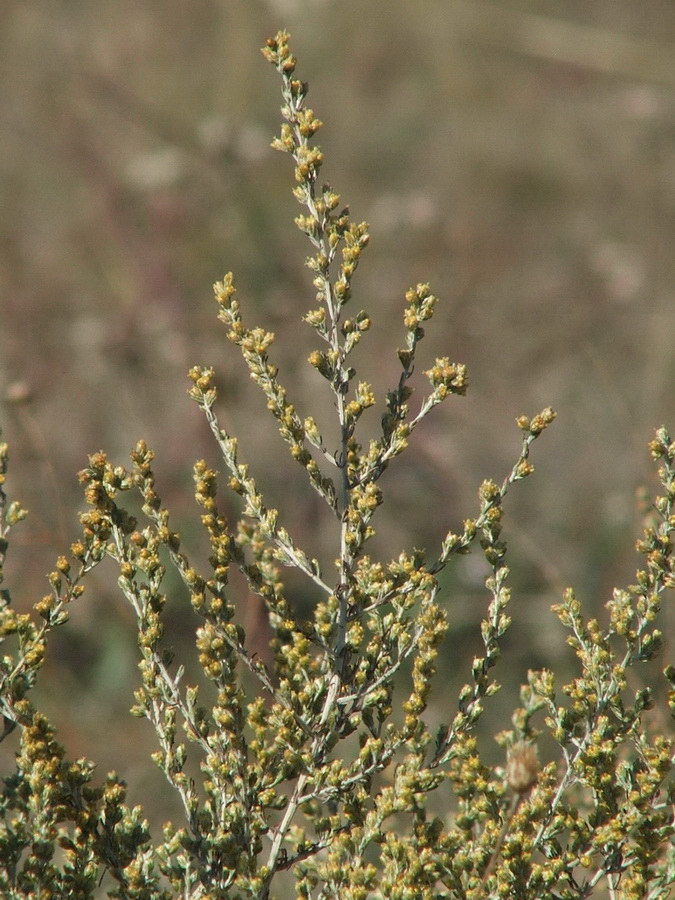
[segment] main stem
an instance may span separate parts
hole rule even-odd
[[[318,721],[317,732],[311,743],[311,757],[313,767],[321,764],[328,741],[331,715],[336,708],[345,668],[347,640],[347,622],[349,602],[350,576],[354,562],[348,539],[349,525],[347,516],[350,500],[348,469],[348,448],[350,435],[345,406],[345,396],[349,381],[344,365],[345,359],[344,347],[340,343],[340,304],[334,293],[328,270],[321,275],[323,283],[321,290],[330,321],[328,341],[336,359],[333,387],[341,433],[340,453],[336,454],[335,463],[341,471],[340,524],[340,576],[335,592],[338,603],[333,650],[332,669],[325,699]],[[272,879],[276,870],[284,839],[305,793],[305,788],[311,776],[303,772],[298,778],[282,819],[274,834],[267,862],[267,878],[259,900],[268,900]],[[336,247],[329,248],[325,232],[325,218],[317,211],[313,180],[306,188],[304,201],[310,213],[319,224],[317,233],[309,239],[328,261],[328,267],[334,260]],[[285,87],[284,97],[290,109],[297,113],[299,107],[291,91]],[[294,123],[296,146],[304,146],[308,142]]]

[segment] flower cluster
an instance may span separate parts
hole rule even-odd
[[[659,690],[633,675],[642,663],[654,659],[664,640],[656,622],[667,591],[675,586],[675,444],[663,427],[650,446],[664,488],[637,548],[645,560],[634,585],[612,594],[605,622],[587,618],[572,590],[555,609],[575,656],[575,675],[560,686],[551,670],[531,671],[509,729],[495,736],[504,753],[503,766],[489,763],[476,726],[500,686],[494,676],[512,618],[503,505],[512,484],[532,474],[531,445],[556,418],[552,408],[517,420],[522,440],[517,460],[502,480],[481,483],[475,512],[432,553],[408,548],[383,561],[369,554],[382,496],[381,475],[406,448],[411,434],[436,405],[467,390],[467,369],[444,355],[427,368],[428,391],[413,408],[413,378],[420,341],[439,301],[426,283],[405,292],[399,378],[383,399],[377,435],[362,445],[360,419],[379,403],[371,384],[358,380],[349,356],[371,327],[367,311],[347,315],[356,270],[368,242],[368,226],[354,222],[329,184],[318,184],[324,155],[312,140],[322,124],[306,103],[308,85],[298,79],[286,32],[281,32],[262,49],[282,78],[283,124],[273,146],[294,158],[295,197],[304,209],[295,222],[308,239],[316,305],[303,316],[320,343],[309,359],[329,397],[315,412],[335,408],[340,447],[328,450],[315,417],[297,412],[270,356],[274,335],[262,328],[245,326],[231,273],[214,286],[218,315],[261,391],[288,450],[322,500],[335,541],[336,570],[329,574],[293,540],[278,510],[268,506],[234,438],[220,425],[215,371],[199,365],[189,371],[190,395],[203,411],[220,453],[223,476],[199,459],[192,470],[209,562],[201,567],[188,554],[157,489],[151,450],[139,440],[127,469],[96,452],[79,475],[88,509],[80,515],[81,534],[47,577],[50,589],[28,616],[16,613],[7,590],[0,591],[0,638],[11,648],[0,662],[1,740],[19,728],[16,770],[4,779],[0,799],[0,893],[6,898],[94,898],[103,894],[127,900],[272,900],[293,875],[296,897],[308,900],[489,900],[569,900],[600,896],[666,900],[675,881],[673,742],[648,723],[647,712],[659,702]],[[183,820],[152,836],[140,808],[127,806],[125,783],[112,772],[97,788],[92,762],[68,760],[51,723],[29,700],[53,629],[64,625],[90,571],[106,558],[118,567],[118,586],[136,616],[140,680],[131,713],[148,721],[158,741],[153,758],[182,805]],[[428,709],[450,617],[438,574],[471,549],[481,550],[487,569],[482,644],[456,697],[442,695],[443,722]],[[193,623],[200,679],[192,684],[175,658],[165,624],[169,569],[180,577]],[[273,636],[270,665],[252,653],[241,619],[235,569],[264,604]],[[10,532],[26,514],[6,497],[7,446],[0,443],[0,580]],[[281,578],[285,567],[299,571],[315,598],[310,616],[302,615]],[[663,684],[675,714],[675,667],[668,666]],[[233,522],[226,516],[219,492],[225,489],[239,510]],[[140,514],[129,512],[131,495],[140,500]]]

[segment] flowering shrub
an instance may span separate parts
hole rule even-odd
[[[294,541],[277,510],[268,507],[232,436],[219,424],[213,369],[191,368],[191,395],[204,412],[223,459],[224,481],[202,460],[194,465],[195,495],[210,548],[209,570],[201,573],[188,557],[157,491],[149,448],[139,440],[127,469],[96,452],[80,475],[88,508],[80,517],[82,534],[48,577],[51,589],[29,616],[16,613],[7,589],[0,596],[0,631],[12,650],[0,662],[3,736],[21,730],[15,770],[3,779],[0,810],[0,890],[9,898],[270,898],[294,881],[297,898],[452,900],[612,897],[666,899],[675,880],[672,741],[648,728],[644,713],[654,704],[650,687],[629,687],[630,669],[655,656],[662,642],[656,622],[663,596],[674,584],[675,444],[663,427],[649,446],[664,485],[638,548],[645,561],[633,584],[608,600],[606,621],[588,620],[571,590],[555,610],[577,655],[577,674],[561,686],[551,671],[531,671],[509,729],[495,737],[504,750],[503,766],[487,765],[477,744],[476,724],[499,686],[492,676],[510,620],[506,545],[502,537],[503,501],[513,483],[531,474],[530,446],[555,418],[552,409],[518,420],[523,446],[511,471],[500,484],[488,479],[479,487],[477,511],[433,553],[403,551],[386,563],[365,552],[382,498],[379,479],[432,408],[468,388],[465,366],[440,357],[425,372],[430,387],[412,412],[410,382],[420,341],[437,302],[428,285],[419,284],[405,293],[400,377],[384,401],[379,435],[365,446],[359,442],[359,418],[377,402],[370,385],[357,379],[348,357],[371,326],[365,310],[347,315],[355,272],[369,240],[367,224],[354,222],[331,187],[318,181],[324,155],[312,140],[321,123],[306,105],[307,85],[297,79],[287,34],[280,32],[262,51],[282,77],[283,124],[273,146],[293,157],[296,198],[304,211],[294,220],[311,244],[316,305],[303,316],[319,340],[308,361],[324,380],[339,425],[339,448],[330,451],[315,418],[299,415],[269,358],[274,334],[245,324],[231,273],[214,287],[219,317],[263,393],[283,439],[334,521],[336,572],[327,572]],[[184,820],[152,836],[140,808],[127,806],[125,783],[114,773],[96,787],[91,762],[68,760],[52,725],[30,700],[52,631],[68,621],[68,606],[82,595],[88,573],[107,557],[119,566],[119,588],[136,613],[141,679],[132,713],[149,721],[157,736],[156,762],[183,806]],[[438,573],[478,545],[490,569],[486,584],[491,600],[481,631],[484,647],[457,698],[447,700],[447,723],[431,723],[427,705],[447,627],[448,599],[439,592]],[[197,618],[196,641],[204,685],[187,684],[164,635],[165,573],[170,566],[181,576]],[[235,621],[237,601],[227,579],[234,566],[266,606],[273,637],[270,667],[251,652],[244,629]],[[4,561],[9,532],[26,514],[5,492],[7,446],[0,445],[0,563]],[[310,582],[315,600],[311,618],[303,619],[280,579],[283,567],[295,568]],[[219,486],[238,495],[242,518],[228,523],[218,502]],[[124,505],[128,492],[141,494],[142,524]],[[436,791],[443,814],[429,813],[427,798]],[[675,668],[664,670],[674,709]],[[190,757],[199,761],[200,781],[191,776]]]

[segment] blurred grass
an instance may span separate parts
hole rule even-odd
[[[600,614],[614,584],[631,580],[640,514],[634,491],[653,482],[646,446],[654,426],[675,422],[675,304],[673,298],[675,8],[670,1],[416,3],[297,0],[214,2],[7,2],[0,9],[0,203],[0,393],[9,398],[25,385],[31,401],[3,404],[0,417],[13,451],[10,488],[32,511],[10,550],[8,584],[23,607],[45,592],[44,574],[76,535],[80,499],[75,474],[100,447],[121,463],[141,435],[156,449],[159,487],[189,547],[201,546],[190,478],[194,458],[218,462],[203,420],[186,395],[188,366],[213,363],[220,374],[222,418],[242,439],[242,452],[299,542],[327,562],[335,555],[331,525],[293,465],[281,466],[279,437],[216,317],[209,286],[229,268],[235,271],[246,318],[276,331],[275,358],[300,411],[330,423],[331,405],[305,358],[314,345],[300,317],[312,301],[305,240],[295,229],[290,161],[267,147],[278,127],[279,85],[257,50],[267,36],[288,26],[316,113],[327,123],[318,138],[326,153],[325,177],[372,227],[372,241],[356,280],[355,306],[367,308],[375,321],[358,361],[381,396],[398,375],[396,352],[405,287],[426,279],[443,300],[423,346],[426,361],[443,354],[469,364],[470,394],[439,411],[383,480],[390,492],[374,547],[387,559],[410,545],[435,547],[446,530],[474,512],[479,481],[506,474],[519,444],[513,418],[552,404],[560,418],[535,449],[536,473],[508,498],[506,526],[515,583],[509,671],[515,685],[531,666],[558,664],[567,653],[549,608],[571,582],[590,611]],[[40,694],[72,755],[86,754],[129,775],[140,800],[163,794],[147,759],[150,729],[126,715],[135,678],[133,624],[109,572],[99,572],[51,651]],[[468,674],[484,603],[481,562],[472,556],[447,577],[447,602],[453,629],[443,675],[449,687],[433,700],[439,712]],[[193,620],[177,594],[167,613],[188,649]],[[487,724],[504,728],[516,697],[512,686]],[[314,601],[302,586],[301,603]]]

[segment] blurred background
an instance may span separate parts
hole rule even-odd
[[[535,474],[509,493],[505,526],[513,574],[513,625],[505,646],[504,685],[485,721],[485,753],[500,756],[488,734],[506,726],[528,667],[571,665],[563,630],[549,610],[567,584],[575,586],[587,612],[602,617],[613,586],[631,582],[637,562],[633,548],[644,514],[640,492],[656,488],[647,446],[655,426],[675,423],[674,201],[675,197],[675,7],[670,1],[418,0],[414,5],[388,0],[97,0],[6,0],[0,7],[0,396],[0,423],[11,450],[9,493],[30,508],[30,518],[14,531],[5,584],[23,610],[47,591],[46,574],[77,535],[81,493],[75,474],[99,448],[123,465],[140,436],[156,450],[157,486],[194,558],[207,556],[192,487],[191,464],[202,456],[218,468],[218,455],[197,406],[187,397],[187,369],[195,363],[217,367],[222,422],[241,439],[241,453],[298,543],[330,567],[336,554],[335,528],[291,460],[217,315],[210,285],[233,269],[246,321],[277,332],[272,355],[301,415],[314,414],[331,438],[333,408],[325,383],[305,361],[318,340],[299,318],[313,302],[307,240],[296,228],[291,160],[268,147],[279,126],[280,82],[258,49],[280,26],[290,29],[300,77],[310,82],[310,104],[326,124],[317,137],[326,154],[323,175],[350,205],[354,219],[370,221],[372,238],[354,282],[353,308],[368,310],[374,323],[355,357],[360,376],[372,382],[380,400],[398,378],[404,291],[426,280],[441,300],[420,349],[419,372],[441,354],[469,365],[470,391],[435,410],[382,481],[388,492],[371,552],[387,560],[416,545],[434,553],[446,531],[476,512],[479,482],[507,475],[521,445],[514,419],[551,404],[560,416],[534,448]],[[146,803],[153,820],[177,813],[147,755],[154,746],[150,726],[127,715],[137,681],[134,623],[110,566],[101,566],[51,646],[38,694],[71,756],[86,755],[128,777],[132,801]],[[481,646],[478,626],[487,606],[484,562],[477,553],[456,563],[444,577],[442,597],[452,624],[432,712],[443,719]],[[170,578],[167,618],[172,641],[190,656],[195,622],[181,588]],[[308,585],[288,577],[300,610],[317,600]],[[265,644],[265,629],[241,600],[252,643]],[[14,736],[1,747],[3,767],[11,764]],[[376,432],[379,412],[364,418],[365,437]]]

